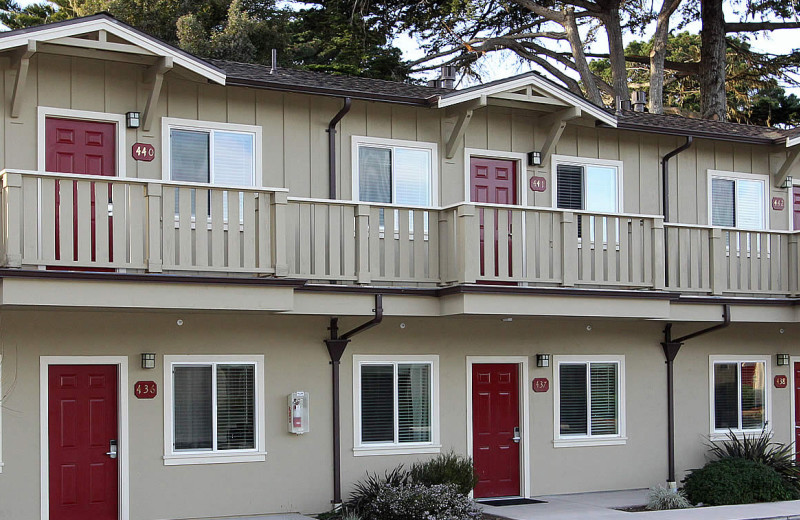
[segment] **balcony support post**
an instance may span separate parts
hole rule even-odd
[[[665,239],[664,218],[656,217],[653,222],[652,235],[652,265],[653,287],[656,290],[663,290],[666,285],[666,270],[667,264],[665,256]]]
[[[789,236],[789,241],[788,284],[789,292],[791,297],[797,297],[800,293],[800,234],[794,233]]]
[[[458,267],[458,282],[461,284],[476,283],[479,272],[480,251],[479,232],[475,214],[476,210],[474,205],[465,204],[458,207],[457,212]]]
[[[574,213],[567,211],[561,212],[561,234],[562,286],[569,287],[574,286],[577,279],[578,267],[577,221]]]
[[[355,225],[356,241],[356,270],[357,284],[369,284],[371,280],[369,249],[369,223],[370,207],[366,205],[358,205],[356,208],[356,221]]]
[[[2,265],[6,267],[21,267],[22,261],[22,178],[20,174],[6,172],[3,176],[2,186],[3,192],[3,230],[5,238],[2,259]]]
[[[726,285],[726,245],[722,238],[722,231],[718,228],[711,228],[709,235],[709,274],[711,293],[713,295],[721,295]]]
[[[162,210],[162,185],[155,183],[148,183],[146,190],[147,216],[147,252],[146,263],[148,272],[159,273],[163,270],[162,245],[163,223],[161,214]]]
[[[286,214],[288,202],[288,193],[284,191],[273,192],[271,207],[272,238],[271,243],[275,274],[276,277],[286,277],[289,273],[286,248]]]

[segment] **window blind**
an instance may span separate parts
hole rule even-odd
[[[560,406],[560,435],[587,435],[587,381],[585,364],[559,364]]]
[[[430,365],[426,364],[400,364],[398,369],[398,442],[430,442],[431,438]]]
[[[243,365],[219,364],[217,370],[217,450],[246,449],[255,449],[255,367],[251,364]]]
[[[430,188],[431,168],[431,155],[429,150],[395,148],[393,170],[395,186],[395,203],[400,204],[422,206],[428,206],[431,202]]]
[[[370,442],[394,442],[394,365],[362,365],[361,370],[361,441],[365,443]]]
[[[618,433],[617,428],[617,365],[613,363],[591,363],[590,368],[591,406],[591,435],[613,435]]]
[[[738,369],[737,363],[716,363],[714,366],[714,405],[715,429],[739,429]]]
[[[236,133],[220,131],[214,131],[214,158],[213,171],[215,184],[238,186],[253,186],[254,157],[254,136],[250,134]]]
[[[583,167],[573,165],[559,164],[557,167],[557,208],[579,210],[584,209],[583,200]]]
[[[737,227],[748,229],[765,229],[764,216],[764,183],[760,181],[756,181],[743,179],[736,180],[736,209],[737,213],[736,222]]]
[[[761,429],[764,425],[764,414],[765,370],[764,363],[758,362],[741,363],[740,371],[741,373],[741,387],[742,429]]]
[[[210,182],[209,156],[209,134],[206,132],[172,129],[170,133],[170,157],[171,179],[177,181],[204,183]]]
[[[732,227],[736,227],[735,208],[736,201],[735,192],[735,181],[727,179],[712,178],[712,225],[717,226]]]
[[[391,187],[392,180],[391,175],[392,149],[361,146],[357,149],[359,153],[359,199],[364,202],[391,203],[392,192]]]
[[[174,450],[209,450],[213,449],[212,427],[213,423],[212,416],[213,397],[212,392],[212,366],[175,366],[173,370],[174,428]]]

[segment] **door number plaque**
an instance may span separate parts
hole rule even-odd
[[[139,399],[153,399],[157,394],[157,386],[156,382],[152,381],[137,381],[134,386],[134,395]]]
[[[549,389],[549,380],[546,378],[534,378],[533,380],[532,387],[534,392],[547,392]]]
[[[149,162],[154,160],[155,154],[155,150],[153,145],[144,143],[135,143],[132,147],[132,156],[135,160]]]

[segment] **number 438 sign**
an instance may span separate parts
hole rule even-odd
[[[132,148],[132,156],[135,160],[149,162],[154,160],[155,155],[155,151],[154,146],[150,144],[140,143],[135,143]]]

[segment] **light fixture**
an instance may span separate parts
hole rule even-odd
[[[511,317],[506,317],[501,319],[502,322],[512,322],[513,320],[513,318]]]
[[[538,354],[537,353],[536,358],[537,367],[543,367],[541,368],[549,367],[550,365],[550,354]]]
[[[142,353],[141,355],[142,369],[154,369],[156,365],[156,353]]]
[[[527,153],[528,161],[528,166],[540,166],[542,163],[541,151],[532,151]]]
[[[776,357],[778,366],[785,366],[789,365],[789,354],[777,354]]]
[[[126,112],[126,120],[127,128],[140,128],[140,112]]]
[[[792,178],[792,176],[786,176],[785,180],[784,181],[780,187],[783,188],[791,188],[793,183]]]

